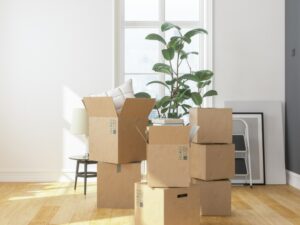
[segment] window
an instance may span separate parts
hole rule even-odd
[[[212,1],[208,0],[117,0],[120,18],[118,20],[120,23],[118,27],[120,33],[118,41],[118,68],[116,80],[119,84],[128,79],[132,79],[135,92],[145,91],[149,93],[154,97],[159,98],[163,96],[165,92],[164,88],[160,85],[151,85],[147,86],[147,83],[153,80],[159,80],[164,81],[164,75],[155,73],[152,68],[155,63],[164,62],[161,52],[163,46],[154,41],[149,41],[144,38],[151,33],[158,33],[168,40],[168,36],[177,30],[171,30],[166,33],[161,33],[160,28],[161,24],[167,21],[180,26],[184,32],[187,30],[200,27],[210,31],[208,36],[203,35],[193,37],[193,42],[185,49],[197,51],[201,54],[193,56],[190,60],[193,68],[198,70],[203,69],[211,69],[211,24],[211,20],[208,15],[210,15]],[[181,70],[188,70],[183,66]]]

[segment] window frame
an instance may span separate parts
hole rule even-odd
[[[209,35],[204,38],[203,42],[200,42],[200,46],[203,45],[203,51],[199,51],[199,63],[200,67],[211,70],[213,70],[213,16],[214,0],[200,0],[199,21],[165,21],[165,0],[159,0],[159,21],[125,21],[125,0],[114,0],[115,8],[115,43],[114,50],[115,54],[114,58],[115,64],[114,83],[114,87],[124,83],[126,74],[125,71],[125,28],[159,28],[163,22],[170,22],[184,28],[187,27],[196,28],[194,27],[199,27],[203,28],[207,30]],[[213,98],[204,98],[204,107],[214,107],[214,103]],[[211,83],[206,89],[213,89],[215,85],[214,84],[214,77]],[[162,87],[159,92],[159,96],[165,96],[165,91],[163,87]],[[164,81],[165,75],[161,74],[160,73],[159,78],[162,81]],[[162,62],[164,61],[162,54],[159,54],[159,61]],[[152,73],[139,73],[140,75],[155,74],[159,74],[154,72]],[[164,37],[164,33],[160,31],[160,35]],[[134,73],[130,73],[131,75],[135,75]],[[162,44],[160,48],[162,48]]]

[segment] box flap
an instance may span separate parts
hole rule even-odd
[[[127,98],[125,101],[125,102],[120,113],[120,117],[127,118],[132,118],[136,119],[141,118],[148,118],[148,116],[153,108],[155,104],[155,99],[137,98]]]
[[[189,144],[190,142],[189,143],[190,126],[150,126],[148,132],[148,136],[149,144]]]
[[[89,117],[117,117],[117,113],[114,105],[112,97],[85,97],[84,99],[83,97],[83,102],[87,111]]]

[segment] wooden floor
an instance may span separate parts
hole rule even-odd
[[[96,208],[96,184],[89,184],[87,197],[84,197],[82,185],[74,193],[73,184],[64,183],[60,184],[49,183],[45,184],[33,183],[20,184],[4,183],[0,183],[0,225],[42,225],[49,224],[72,225],[133,225],[133,210],[122,210],[100,209]],[[212,225],[219,224],[223,225],[230,224],[244,225],[249,224],[265,225],[274,224],[283,225],[296,224],[300,224],[300,191],[288,186],[258,186],[253,189],[246,187],[234,187],[232,201],[232,217],[201,217],[200,225]]]

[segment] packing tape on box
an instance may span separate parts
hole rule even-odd
[[[179,160],[188,160],[188,147],[186,146],[179,146],[178,151]]]

